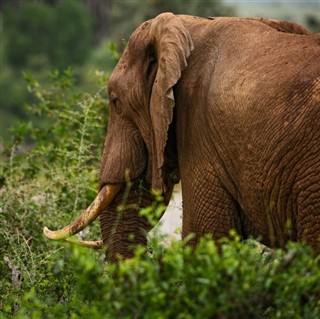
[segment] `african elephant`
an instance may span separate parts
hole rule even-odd
[[[233,228],[244,238],[254,236],[270,247],[283,246],[288,240],[305,241],[319,252],[320,220],[320,35],[311,33],[299,25],[283,21],[249,18],[205,18],[164,13],[140,25],[131,36],[122,56],[108,81],[110,120],[102,157],[100,173],[100,192],[88,209],[68,226],[57,231],[44,230],[45,235],[52,239],[64,239],[78,232],[100,215],[103,241],[107,246],[107,259],[114,262],[120,257],[131,257],[134,244],[146,244],[146,234],[151,225],[138,213],[140,207],[148,206],[154,200],[148,190],[153,189],[163,194],[167,204],[174,184],[181,180],[183,203],[183,222],[182,237],[194,232],[190,245],[194,246],[202,235],[210,233],[216,239],[227,236]],[[123,200],[128,178],[133,184],[126,199],[130,205],[119,214],[117,207]]]

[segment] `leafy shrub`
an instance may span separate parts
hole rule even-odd
[[[225,241],[221,253],[218,252],[214,242],[208,238],[203,238],[195,252],[183,243],[176,242],[166,249],[156,246],[152,257],[148,256],[145,249],[138,249],[135,258],[121,262],[117,265],[107,265],[106,270],[94,259],[89,251],[74,247],[71,255],[74,285],[69,295],[58,304],[53,303],[43,295],[37,286],[25,294],[20,304],[20,309],[16,314],[16,318],[147,318],[289,318],[318,318],[320,314],[320,289],[319,284],[320,276],[319,259],[314,259],[309,249],[300,245],[290,245],[288,251],[276,250],[272,258],[263,254],[251,243],[242,243],[236,238],[232,241]]]
[[[79,213],[80,209],[86,207],[96,195],[100,156],[107,120],[106,108],[107,102],[103,91],[99,90],[95,96],[76,93],[73,87],[74,80],[72,71],[69,69],[62,73],[55,71],[51,74],[51,86],[43,87],[31,74],[25,74],[29,89],[35,97],[36,103],[27,106],[28,111],[35,117],[45,118],[45,124],[40,128],[31,123],[22,123],[14,128],[12,142],[5,144],[1,155],[0,188],[1,203],[0,214],[0,231],[1,235],[0,258],[0,267],[1,279],[5,283],[0,288],[0,309],[5,306],[2,302],[10,295],[11,287],[17,295],[16,299],[22,298],[23,293],[36,285],[41,292],[57,302],[65,294],[61,292],[61,283],[66,282],[64,289],[68,291],[72,273],[64,273],[63,278],[54,274],[62,260],[68,259],[68,253],[58,245],[48,244],[42,234],[42,226],[60,227]],[[91,231],[93,237],[100,236],[97,225]],[[99,74],[101,78],[105,78],[105,74]],[[32,149],[25,149],[29,144]],[[55,266],[55,260],[59,260]]]

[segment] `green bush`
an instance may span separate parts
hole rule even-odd
[[[0,287],[0,309],[7,306],[3,302],[17,292],[15,299],[20,300],[24,293],[36,285],[43,295],[58,302],[62,295],[60,285],[65,281],[64,290],[73,289],[68,283],[73,273],[64,274],[62,279],[56,276],[54,271],[62,260],[68,259],[68,253],[58,245],[53,245],[43,238],[42,229],[45,224],[57,229],[80,213],[80,210],[87,206],[96,195],[99,164],[107,121],[107,102],[104,90],[100,89],[94,96],[84,93],[76,93],[73,86],[74,80],[72,71],[68,69],[62,73],[55,71],[50,75],[51,85],[44,88],[31,74],[25,74],[29,90],[34,95],[35,103],[26,107],[34,117],[45,119],[45,124],[40,127],[31,122],[18,124],[12,131],[12,140],[4,145],[1,154],[0,187],[1,204],[0,213],[0,231],[1,235],[0,256],[0,265],[1,281],[5,282]],[[100,237],[98,225],[92,228],[88,237]],[[59,261],[57,266],[53,265],[55,259]],[[100,78],[105,78],[104,74],[99,74]],[[19,273],[20,279],[13,273]]]
[[[282,318],[320,318],[320,289],[319,284],[320,276],[319,259],[314,259],[309,249],[300,245],[290,245],[287,252],[283,250],[276,250],[273,257],[262,253],[251,243],[242,243],[236,238],[231,241],[225,241],[221,253],[218,252],[214,242],[208,238],[203,238],[195,252],[183,243],[176,242],[166,249],[157,245],[153,256],[149,256],[144,249],[138,249],[135,258],[121,262],[119,265],[107,265],[106,269],[94,259],[89,251],[74,247],[69,257],[72,263],[67,273],[72,272],[72,290],[64,274],[66,270],[64,263],[60,261],[58,272],[61,279],[61,289],[67,291],[58,305],[42,293],[38,283],[21,298],[15,318],[168,318]]]

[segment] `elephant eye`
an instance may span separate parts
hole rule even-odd
[[[111,102],[113,105],[117,105],[118,101],[118,99],[116,98],[111,98]]]
[[[120,111],[119,100],[117,97],[115,93],[111,93],[110,96],[110,101],[114,108],[117,114],[119,114],[121,110]]]

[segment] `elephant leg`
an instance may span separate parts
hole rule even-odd
[[[217,240],[223,237],[227,237],[232,229],[236,230],[238,234],[242,235],[242,227],[240,211],[237,204],[230,194],[221,183],[218,178],[214,178],[210,185],[207,181],[201,185],[196,183],[184,185],[182,183],[183,199],[183,221],[182,238],[184,238],[191,233],[195,235],[194,236],[189,243],[192,247],[196,245],[200,237],[206,234],[211,234],[213,239]]]

